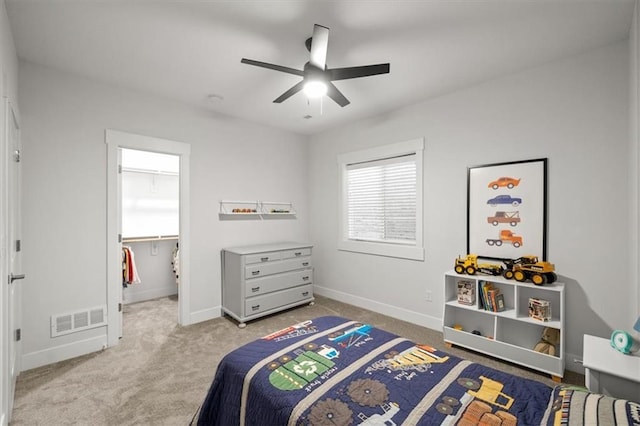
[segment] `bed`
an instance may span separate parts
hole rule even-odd
[[[418,344],[386,331],[352,320],[335,316],[326,316],[306,321],[275,332],[230,352],[221,360],[212,383],[197,416],[197,425],[427,425],[434,424],[455,425],[550,425],[559,424],[640,425],[640,404],[590,393],[578,388],[558,386],[553,388],[539,382],[519,377],[453,356],[432,347]]]

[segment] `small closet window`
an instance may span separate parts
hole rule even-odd
[[[137,238],[167,236],[179,236],[179,156],[126,149],[122,149],[122,232],[123,238]]]

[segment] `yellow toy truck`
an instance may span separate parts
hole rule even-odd
[[[485,274],[497,276],[503,274],[504,268],[500,265],[486,263],[478,264],[477,260],[478,256],[474,254],[467,254],[464,258],[459,256],[456,260],[454,269],[456,273],[461,274],[465,273],[470,275],[474,275],[478,272]]]

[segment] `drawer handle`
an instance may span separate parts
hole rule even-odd
[[[308,296],[309,292],[307,291],[306,291],[301,294],[304,296]]]
[[[253,276],[260,274],[260,270],[255,270],[257,271],[252,271],[252,275],[255,275]]]
[[[302,266],[308,266],[309,264],[309,262],[304,262],[303,261]]]
[[[263,262],[268,261],[269,259],[269,257],[261,257],[260,261],[261,260]]]
[[[259,285],[258,287],[255,287],[251,288],[252,292],[258,292],[260,289]]]
[[[301,278],[306,281],[307,279],[308,281],[310,277],[309,276],[305,276]]]
[[[256,311],[259,310],[260,306],[259,304],[257,305],[252,306],[252,311]]]
[[[297,256],[301,256],[302,254],[302,252],[295,252],[294,255]]]

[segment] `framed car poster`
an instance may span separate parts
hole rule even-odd
[[[547,206],[546,194],[547,176],[547,158],[473,166],[467,168],[467,253],[477,255],[483,258],[501,260],[518,258],[525,255],[535,255],[541,260],[546,260],[547,252],[546,248]]]

